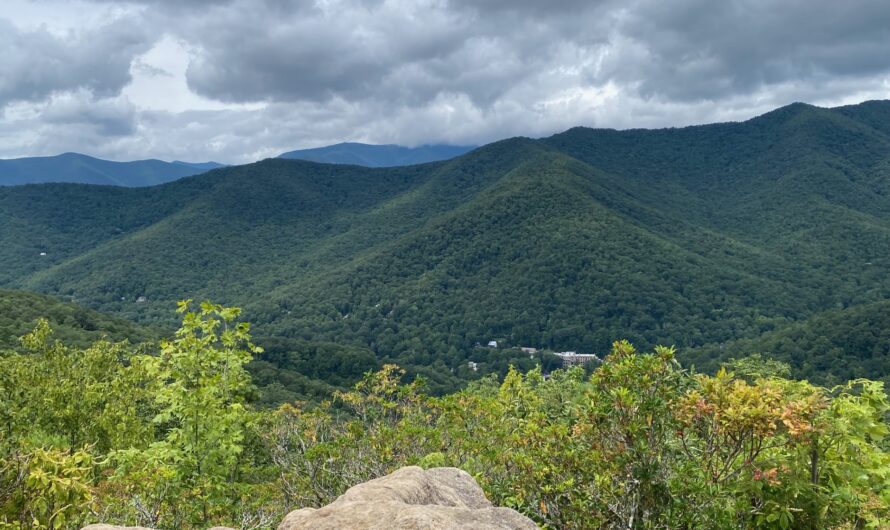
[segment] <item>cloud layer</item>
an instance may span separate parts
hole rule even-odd
[[[67,3],[60,0],[9,0],[26,5],[28,16],[0,18],[0,156],[35,155],[75,150],[116,159],[151,157],[242,162],[292,149],[349,140],[412,145],[437,142],[480,143],[514,135],[546,135],[576,125],[611,127],[654,127],[746,118],[796,100],[829,105],[890,96],[890,7],[882,0],[790,0],[779,3],[767,0],[622,0],[448,0],[165,0],[120,2],[79,0],[80,7],[69,28],[40,23],[41,12],[50,20]]]

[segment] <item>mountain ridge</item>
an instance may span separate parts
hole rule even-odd
[[[322,163],[348,164],[369,167],[393,167],[433,162],[450,159],[464,154],[476,148],[476,146],[463,146],[444,144],[428,144],[415,147],[409,147],[392,144],[367,144],[355,142],[344,142],[323,147],[295,150],[281,154],[278,158],[299,159]]]
[[[834,308],[877,303],[890,297],[890,143],[866,110],[888,104],[850,111],[798,105],[743,122],[675,129],[614,131],[577,128],[543,139],[513,138],[490,144],[451,160],[391,168],[371,168],[277,159],[224,169],[151,188],[124,189],[53,185],[0,189],[0,244],[0,256],[8,266],[0,285],[74,297],[88,305],[142,322],[165,325],[176,298],[207,298],[244,307],[259,335],[346,345],[402,365],[427,378],[436,390],[452,389],[458,379],[475,377],[465,363],[472,360],[484,371],[504,371],[509,363],[530,362],[516,353],[474,348],[495,339],[506,345],[603,352],[616,338],[628,338],[643,348],[662,342],[688,350],[749,339]]]
[[[0,159],[0,186],[10,186],[49,183],[70,183],[119,186],[126,187],[140,187],[157,185],[225,166],[215,162],[193,163],[179,161],[167,162],[155,159],[150,159],[122,162],[109,161],[78,153],[68,152],[54,156]]]

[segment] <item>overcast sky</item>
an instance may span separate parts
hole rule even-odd
[[[247,162],[295,149],[346,141],[415,145],[427,143],[479,144],[511,136],[544,136],[576,125],[623,128],[672,126],[745,119],[796,100],[827,106],[890,98],[890,3],[883,0],[217,0],[2,0],[0,7],[0,157],[36,156],[76,151],[114,160],[149,158]]]

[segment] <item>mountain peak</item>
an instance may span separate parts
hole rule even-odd
[[[750,119],[746,121],[750,123],[768,122],[773,123],[773,122],[786,121],[807,113],[820,110],[828,110],[813,105],[801,102],[793,102],[793,103],[783,106]]]

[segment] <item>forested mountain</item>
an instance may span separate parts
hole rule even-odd
[[[424,145],[413,148],[390,144],[384,145],[377,145],[349,142],[317,148],[305,149],[292,151],[282,154],[279,158],[304,160],[323,163],[348,164],[369,167],[390,167],[411,165],[451,159],[471,151],[476,146],[459,146],[439,144],[433,145]]]
[[[10,159],[0,159],[0,186],[5,186],[40,183],[77,183],[136,187],[157,185],[225,166],[214,162],[194,163],[177,161],[143,160],[128,162],[117,162],[99,159],[76,153],[66,153],[57,156]]]
[[[149,341],[157,341],[162,334],[158,331],[137,325],[125,319],[104,314],[69,303],[63,303],[51,297],[34,293],[6,290],[0,289],[0,351],[20,349],[19,338],[33,330],[39,319],[46,319],[53,330],[53,338],[78,347],[86,347],[102,337],[115,341],[127,340],[134,344]]]
[[[604,352],[615,338],[627,338],[642,348],[673,343],[683,352],[760,337],[830,310],[876,304],[890,297],[890,102],[874,102],[829,110],[797,103],[745,122],[659,130],[616,131],[578,128],[541,140],[516,138],[484,146],[452,160],[417,166],[380,169],[276,159],[220,170],[152,188],[136,189],[50,184],[0,190],[0,285],[52,293],[144,323],[167,324],[174,300],[190,297],[243,306],[259,337],[274,336],[303,344],[335,343],[357,355],[392,361],[429,377],[435,390],[451,389],[461,378],[474,377],[466,361],[479,362],[479,374],[530,360],[502,346],[526,346]],[[852,376],[885,377],[871,371],[882,363],[847,363],[842,369],[823,359],[819,368]],[[497,339],[501,350],[475,347]]]
[[[866,375],[882,379],[890,385],[890,301],[882,301],[840,309],[830,310],[801,321],[789,323],[756,337],[740,339],[723,344],[710,344],[688,352],[685,357],[702,369],[713,370],[723,362],[733,358],[741,358],[754,353],[790,364],[798,375],[819,383],[829,385]]]
[[[261,406],[329,397],[333,390],[346,390],[367,372],[376,370],[381,366],[370,349],[329,343],[269,338],[263,340],[264,352],[256,354],[255,359],[247,365],[256,386],[251,399]],[[50,296],[29,292],[0,289],[0,359],[9,352],[25,352],[20,338],[33,331],[44,318],[52,331],[51,342],[60,341],[69,347],[85,348],[104,338],[114,342],[127,341],[149,353],[157,352],[159,342],[165,333],[158,328],[141,326],[126,319],[84,308],[76,304],[62,302]]]

